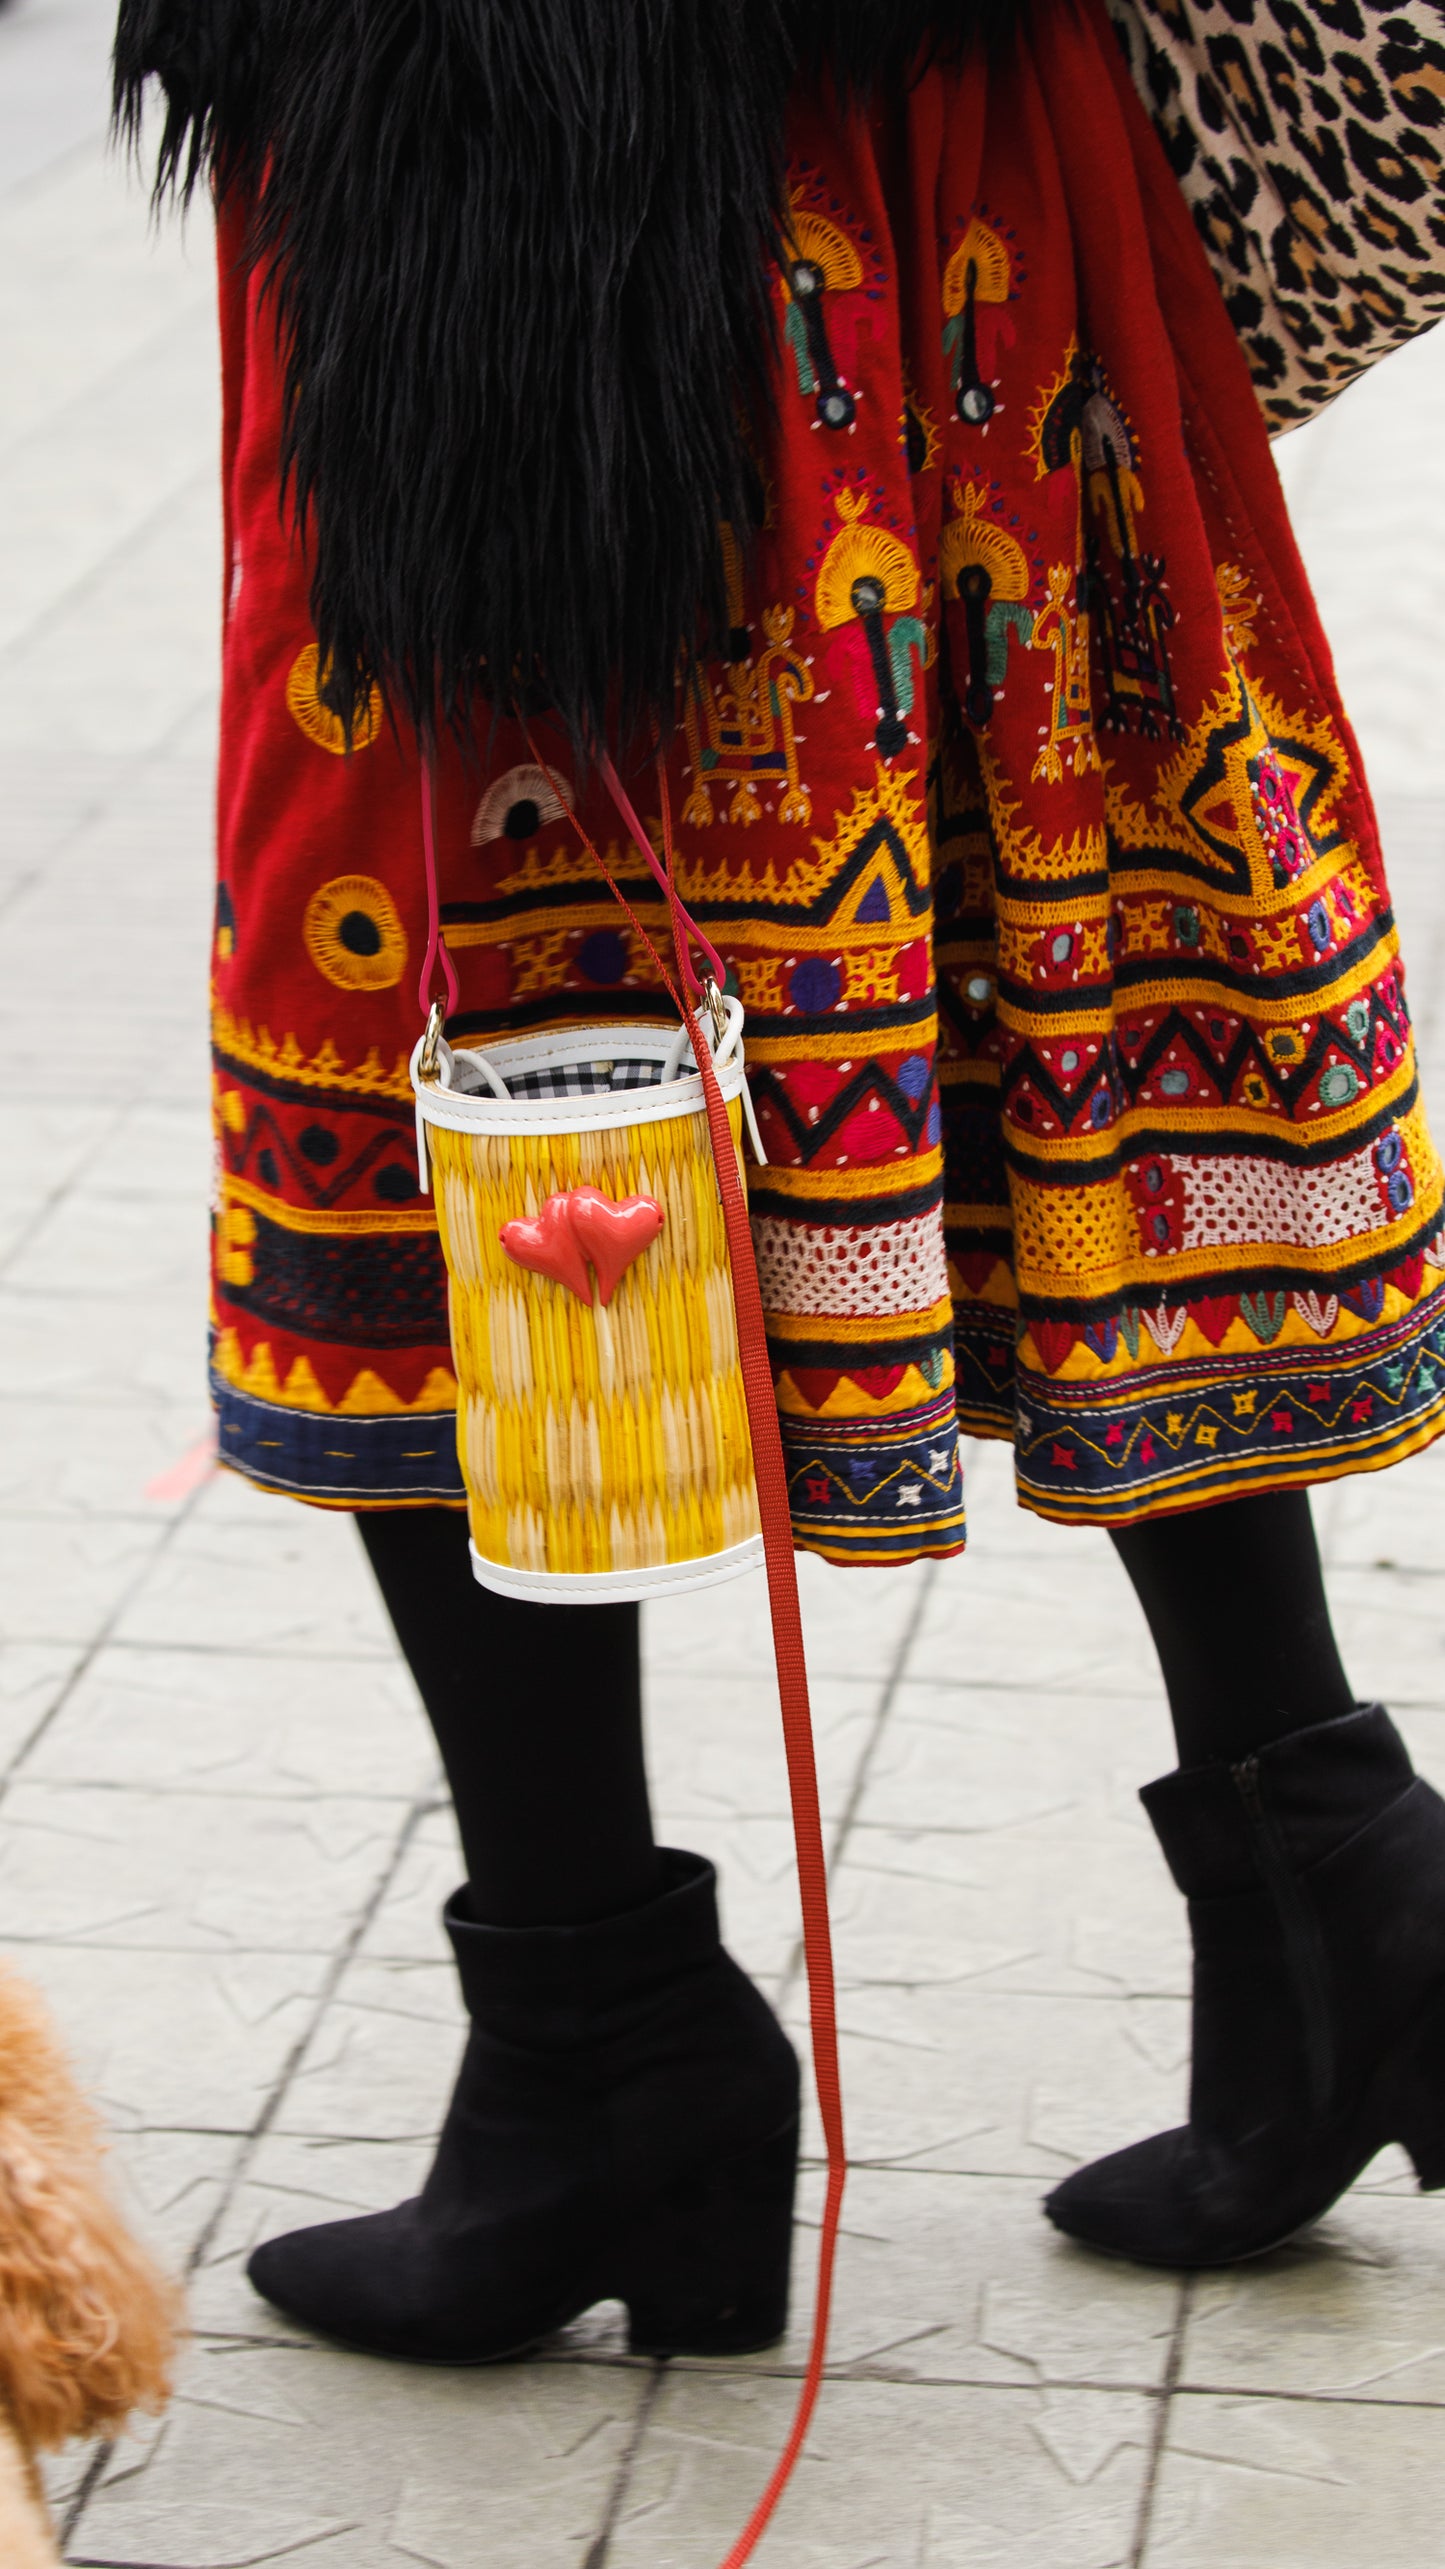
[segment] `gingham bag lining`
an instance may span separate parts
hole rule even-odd
[[[601,1055],[596,1060],[566,1063],[515,1074],[506,1082],[510,1096],[520,1099],[548,1099],[645,1089],[660,1084],[663,1064],[655,1058],[619,1057],[609,1061]],[[458,1056],[453,1073],[453,1086],[465,1093],[482,1093],[487,1083]]]

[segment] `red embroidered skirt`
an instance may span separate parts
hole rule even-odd
[[[689,689],[670,762],[683,888],[746,1002],[754,1093],[769,1156],[751,1194],[800,1543],[843,1561],[949,1553],[962,1543],[961,1433],[1011,1437],[1022,1500],[1047,1516],[1109,1522],[1386,1463],[1433,1437],[1445,1415],[1442,1174],[1421,1110],[1403,980],[1371,806],[1284,510],[1249,376],[1184,205],[1095,6],[1053,0],[1007,63],[929,73],[905,100],[852,120],[801,99],[792,120],[791,239],[776,283],[782,375],[761,536],[747,549],[724,529],[736,617],[727,657]],[[350,754],[319,699],[303,560],[277,506],[278,394],[270,327],[224,230],[221,255],[228,556],[214,1019],[218,1148],[213,1376],[225,1457],[265,1485],[343,1507],[459,1499],[444,1275],[429,1201],[418,1192],[408,1083],[423,916],[417,764],[381,712]],[[461,985],[450,1034],[666,1015],[641,949],[520,737],[506,730],[444,760],[440,797],[443,914]],[[662,927],[651,887],[594,795],[586,812],[639,911]]]

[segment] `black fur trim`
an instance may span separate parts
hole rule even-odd
[[[906,72],[927,45],[962,45],[977,17],[1000,23],[1010,0],[450,0],[122,0],[115,56],[116,119],[134,143],[150,78],[165,90],[157,190],[242,189],[251,207],[249,252],[267,278],[286,361],[285,482],[312,551],[312,610],[336,709],[349,719],[376,677],[394,706],[428,729],[437,709],[464,718],[474,695],[554,704],[580,744],[671,721],[679,659],[726,631],[718,520],[749,523],[749,448],[769,415],[773,351],[766,264],[777,243],[785,101],[800,66],[852,88]]]

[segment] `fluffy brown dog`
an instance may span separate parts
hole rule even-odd
[[[98,2123],[78,2091],[42,2005],[22,1980],[0,1965],[0,2560],[6,2569],[55,2569],[58,2559],[35,2457],[72,2439],[115,2430],[134,2410],[160,2408],[168,2397],[179,2305],[177,2296],[129,2232],[104,2188]]]

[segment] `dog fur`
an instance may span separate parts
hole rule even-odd
[[[98,2121],[79,2092],[42,2004],[22,1980],[0,1965],[0,2559],[7,2569],[51,2569],[59,2560],[39,2479],[36,2456],[74,2439],[114,2433],[134,2411],[161,2409],[169,2394],[179,2312],[179,2297],[132,2235],[105,2189]]]

